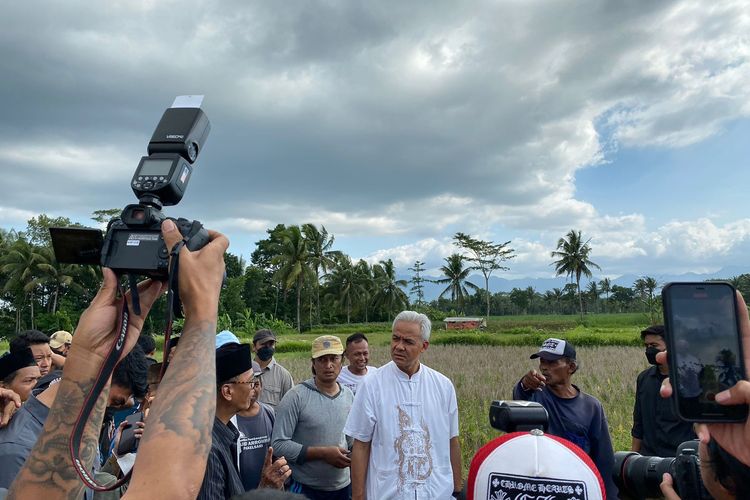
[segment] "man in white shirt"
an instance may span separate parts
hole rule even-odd
[[[420,354],[427,350],[431,331],[431,324],[427,316],[413,311],[403,311],[396,316],[392,328],[391,351],[392,361],[380,368],[360,385],[344,429],[345,434],[354,438],[351,464],[352,500],[387,498],[392,499],[447,499],[458,496],[462,488],[460,444],[458,438],[458,410],[455,390],[449,378],[419,362]]]
[[[342,385],[347,387],[356,395],[357,388],[364,379],[374,373],[378,369],[373,366],[368,366],[369,358],[369,347],[368,340],[364,334],[360,333],[355,333],[346,338],[346,348],[344,355],[348,361],[348,365],[343,367],[338,377],[338,382]]]

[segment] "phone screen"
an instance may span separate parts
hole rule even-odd
[[[747,414],[747,406],[722,406],[715,402],[716,394],[733,386],[745,377],[745,373],[736,310],[736,298],[734,289],[729,283],[673,283],[666,286],[663,292],[665,320],[669,345],[670,371],[679,414],[686,420],[705,421],[743,421]]]

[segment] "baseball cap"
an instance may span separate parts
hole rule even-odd
[[[63,330],[59,330],[52,334],[50,338],[50,347],[56,349],[60,348],[66,344],[71,344],[73,339],[72,335],[68,332]]]
[[[264,342],[270,339],[277,340],[276,336],[271,330],[267,329],[263,329],[256,331],[256,332],[253,338],[253,343],[260,342]]]
[[[217,349],[228,343],[234,343],[239,344],[240,342],[236,335],[231,332],[227,330],[224,330],[217,334],[215,340],[215,348]]]
[[[256,377],[262,375],[262,369],[259,364],[255,361],[252,361],[252,371],[254,376]]]
[[[568,440],[538,431],[509,433],[494,439],[479,449],[471,461],[466,484],[466,500],[475,500],[493,498],[537,498],[536,494],[529,496],[530,492],[546,492],[540,498],[573,498],[593,500],[602,500],[606,497],[604,482],[596,466],[586,452]]]
[[[313,359],[330,354],[339,355],[343,354],[344,350],[343,344],[338,337],[330,335],[324,335],[315,339],[312,344],[312,357]]]
[[[544,341],[540,349],[537,353],[531,355],[529,359],[542,358],[549,361],[553,361],[565,357],[576,359],[576,351],[572,344],[564,340],[553,338],[549,338]]]

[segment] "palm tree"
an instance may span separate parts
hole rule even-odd
[[[364,308],[364,322],[369,323],[369,314],[370,301],[376,291],[376,288],[374,272],[374,266],[371,267],[365,259],[360,259],[355,266],[355,277],[357,294]]]
[[[55,313],[59,304],[60,296],[65,290],[71,290],[80,294],[84,293],[84,288],[81,284],[84,278],[96,279],[95,267],[86,265],[60,264],[55,258],[53,250],[48,247],[41,247],[39,252],[43,259],[38,262],[37,267],[39,274],[35,281],[38,286],[48,287],[49,292],[52,296],[47,305],[48,312]]]
[[[373,266],[373,274],[375,282],[375,293],[373,297],[375,305],[385,308],[388,314],[389,322],[393,314],[396,309],[404,309],[408,304],[408,297],[406,293],[402,288],[407,286],[407,281],[402,279],[400,280],[396,278],[395,267],[391,259],[381,262]]]
[[[325,273],[335,265],[335,260],[342,252],[330,250],[334,242],[334,235],[329,235],[325,227],[321,225],[320,230],[313,224],[307,223],[302,225],[302,231],[307,242],[309,266],[313,269],[315,275],[316,309],[316,321],[320,324],[320,272]]]
[[[352,263],[351,258],[344,254],[337,260],[336,265],[327,276],[327,283],[332,291],[332,294],[336,299],[339,304],[346,307],[347,323],[351,323],[351,312],[352,304],[361,294],[361,282],[358,269]]]
[[[596,281],[590,281],[587,287],[587,293],[589,297],[593,300],[594,308],[594,312],[597,312],[597,305],[601,291],[598,289]]]
[[[2,291],[13,293],[16,297],[16,331],[20,331],[21,315],[24,300],[28,297],[30,306],[30,318],[31,328],[35,328],[35,314],[34,310],[35,296],[35,291],[38,287],[37,279],[40,275],[39,264],[45,263],[45,259],[39,248],[32,245],[21,237],[10,246],[7,254],[3,257],[1,270],[8,276]]]
[[[602,269],[588,258],[592,248],[589,245],[590,239],[584,242],[580,231],[576,231],[571,229],[566,236],[558,240],[556,251],[551,252],[551,257],[559,259],[553,262],[557,275],[567,274],[569,278],[575,277],[576,284],[576,288],[578,295],[581,319],[583,319],[583,304],[580,286],[580,282],[581,274],[591,279],[592,275],[591,268]]]
[[[607,313],[607,306],[609,298],[609,294],[611,291],[611,283],[609,278],[603,278],[599,283],[600,292],[605,294],[605,305],[604,312]]]
[[[464,299],[470,294],[468,289],[479,290],[479,287],[467,280],[469,275],[473,267],[464,267],[464,256],[455,253],[444,259],[446,264],[441,266],[440,270],[445,277],[434,281],[434,283],[449,285],[439,295],[440,299],[446,294],[450,292],[451,297],[451,301],[458,303],[458,308],[459,312],[463,312],[464,308]]]
[[[280,243],[277,249],[277,254],[271,261],[280,266],[274,275],[286,290],[290,289],[293,285],[296,289],[296,311],[298,332],[301,331],[301,296],[304,284],[314,276],[308,260],[309,255],[306,241],[299,226],[289,226],[284,232]]]

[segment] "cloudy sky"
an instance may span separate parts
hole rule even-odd
[[[92,210],[119,207],[135,201],[128,182],[161,115],[178,94],[202,94],[212,130],[183,202],[166,213],[194,218],[229,235],[234,253],[248,255],[267,228],[279,223],[321,223],[336,236],[336,246],[356,258],[393,258],[402,271],[419,258],[435,269],[452,250],[451,235],[458,231],[497,241],[511,240],[518,254],[507,277],[552,275],[549,255],[559,237],[574,227],[592,239],[592,257],[608,275],[707,272],[726,266],[745,266],[750,249],[747,189],[750,179],[750,7],[746,1],[441,1],[420,2],[347,0],[266,2],[200,0],[71,2],[6,2],[0,21],[0,228],[23,228],[27,219],[41,212],[89,224]]]

